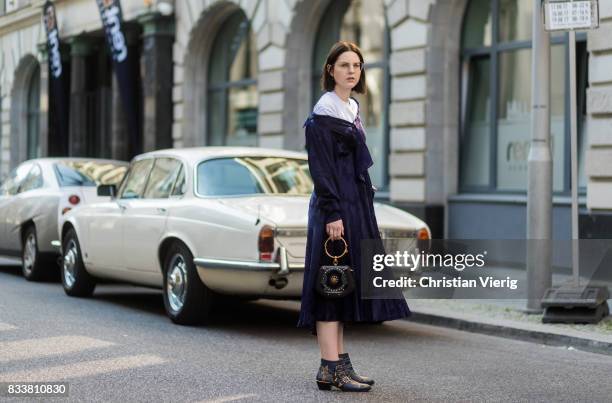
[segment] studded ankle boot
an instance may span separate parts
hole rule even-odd
[[[334,386],[342,391],[355,392],[362,392],[369,391],[371,387],[366,384],[359,383],[351,379],[345,367],[342,365],[341,360],[335,361],[330,361],[322,359],[321,364],[316,379],[317,385],[320,390],[331,390],[331,387]]]
[[[350,376],[354,381],[365,384],[372,385],[375,383],[374,380],[368,377],[359,375],[356,373],[353,367],[348,353],[338,354],[341,362],[345,367]]]
[[[329,361],[321,358],[321,364],[318,371],[316,378],[317,385],[320,390],[330,390],[333,383],[333,375],[335,371],[337,364],[341,361]]]

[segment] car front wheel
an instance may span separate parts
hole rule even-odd
[[[92,295],[96,285],[95,281],[85,269],[77,236],[75,231],[71,228],[63,239],[62,249],[63,253],[62,257],[61,278],[64,290],[67,295],[77,297],[87,297]]]
[[[167,314],[174,323],[182,325],[193,325],[205,323],[209,318],[212,302],[212,291],[203,284],[198,275],[191,252],[183,243],[176,242],[169,248],[164,261],[164,271],[163,294],[164,303]]]

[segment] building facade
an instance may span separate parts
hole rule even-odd
[[[340,38],[358,42],[365,55],[368,93],[358,98],[375,164],[371,171],[380,199],[425,218],[437,238],[524,238],[526,233],[527,158],[530,138],[532,1],[526,0],[223,0],[122,0],[127,41],[138,62],[134,76],[141,90],[139,116],[142,126],[140,147],[130,149],[113,69],[105,49],[100,18],[94,0],[56,0],[55,5],[66,65],[70,72],[70,137],[65,149],[70,153],[127,158],[136,152],[169,146],[242,145],[304,150],[303,123],[320,93],[318,79],[329,46]],[[54,140],[49,123],[48,69],[41,16],[42,1],[0,0],[0,32],[1,156],[3,173],[28,156],[47,155]],[[610,238],[612,232],[612,2],[599,0],[601,28],[578,34],[577,47],[581,238]],[[567,34],[552,34],[551,39],[551,147],[553,155],[553,231],[555,238],[570,238],[569,53]]]
[[[53,16],[59,32],[59,56],[51,62],[61,70],[67,105],[65,114],[58,114],[57,94],[51,84],[46,32],[42,12],[45,2],[33,0],[0,0],[0,92],[2,99],[0,140],[2,155],[0,168],[3,174],[25,159],[41,156],[70,155],[126,159],[141,151],[172,146],[172,49],[174,38],[174,17],[163,15],[157,10],[169,4],[134,1],[121,2],[123,16],[120,32],[113,33],[115,41],[122,46],[129,62],[127,75],[135,93],[130,107],[134,112],[134,126],[126,116],[112,53],[109,48],[99,9],[96,0],[69,0],[53,2],[55,9]],[[101,4],[112,7],[116,0],[100,0]]]

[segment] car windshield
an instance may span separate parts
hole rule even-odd
[[[219,158],[202,162],[197,166],[197,191],[199,195],[212,196],[263,194],[308,195],[313,191],[313,184],[308,167],[307,159],[296,159],[280,157],[270,157],[258,156],[252,157]]]
[[[76,186],[96,186],[102,184],[118,184],[124,177],[128,165],[110,161],[88,161],[68,160],[55,163],[55,170],[56,176],[61,187]]]

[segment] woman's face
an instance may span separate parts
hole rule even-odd
[[[330,73],[334,79],[336,86],[349,90],[356,86],[360,79],[362,64],[357,53],[351,51],[347,51],[340,54],[332,68]]]

